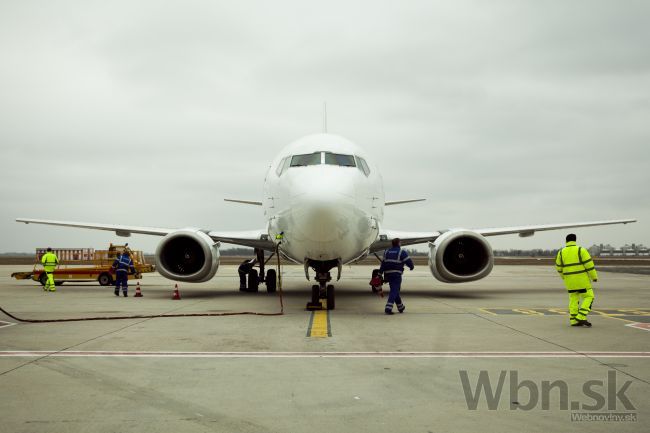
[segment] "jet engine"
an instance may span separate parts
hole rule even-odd
[[[443,234],[430,244],[429,267],[434,277],[440,281],[448,283],[458,283],[478,280],[488,276],[493,267],[494,258],[491,246],[483,236],[470,230],[454,229]]]
[[[204,282],[210,280],[217,272],[219,265],[219,244],[214,242],[208,235],[197,229],[188,228],[175,231],[165,236],[157,247],[155,254],[156,268],[162,276],[172,280],[191,282]]]

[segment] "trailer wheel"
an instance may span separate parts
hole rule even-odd
[[[47,282],[47,274],[44,272],[42,272],[39,277],[38,280],[42,286],[45,286]]]
[[[103,273],[99,275],[98,280],[99,284],[103,286],[108,286],[112,284],[113,280],[110,274],[106,273]]]

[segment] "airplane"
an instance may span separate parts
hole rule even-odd
[[[199,228],[164,228],[20,218],[18,222],[111,231],[126,237],[135,234],[162,236],[155,252],[156,268],[162,276],[172,280],[186,282],[204,282],[213,278],[218,270],[221,243],[252,247],[260,264],[260,275],[249,275],[249,281],[264,282],[269,292],[276,290],[276,272],[272,269],[264,273],[264,251],[272,252],[304,266],[306,278],[310,280],[309,269],[315,271],[314,280],[318,283],[312,286],[312,305],[324,298],[328,309],[335,309],[335,292],[330,271],[336,267],[340,279],[343,265],[360,261],[369,255],[387,249],[394,238],[399,238],[402,246],[428,243],[428,265],[434,278],[445,283],[461,283],[483,279],[491,273],[494,261],[493,250],[485,237],[512,234],[527,237],[541,231],[583,227],[634,223],[636,219],[629,219],[477,229],[454,228],[428,232],[396,231],[383,227],[384,207],[419,201],[423,199],[385,201],[382,177],[377,167],[362,148],[342,136],[323,132],[303,137],[284,147],[271,163],[264,179],[264,201],[231,199],[227,201],[262,207],[266,225],[262,229],[247,231],[215,231]]]

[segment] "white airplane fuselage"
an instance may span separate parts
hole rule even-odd
[[[263,209],[268,223],[268,234],[273,238],[276,234],[283,233],[282,248],[284,255],[297,262],[338,260],[343,264],[354,260],[367,253],[369,246],[377,239],[380,226],[383,220],[384,194],[381,175],[361,148],[343,137],[330,134],[314,134],[302,138],[286,146],[273,161],[265,177]],[[308,155],[313,160],[310,166],[291,166],[291,158],[297,155]],[[335,155],[354,156],[354,166],[332,164]],[[360,158],[366,163],[367,171],[361,167]]]

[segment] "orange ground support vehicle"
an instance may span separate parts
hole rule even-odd
[[[53,252],[58,256],[60,264],[54,272],[55,285],[60,285],[67,281],[97,281],[100,285],[105,286],[113,284],[115,275],[112,269],[112,265],[118,253],[129,251],[137,273],[128,275],[129,279],[141,279],[143,273],[155,272],[155,266],[146,263],[143,252],[136,250],[132,250],[126,245],[110,245],[108,250],[95,250],[91,248],[67,248],[59,249],[53,248]],[[19,280],[30,279],[37,281],[44,285],[47,278],[40,261],[46,250],[40,247],[36,252],[34,269],[30,272],[14,272],[11,276]]]

